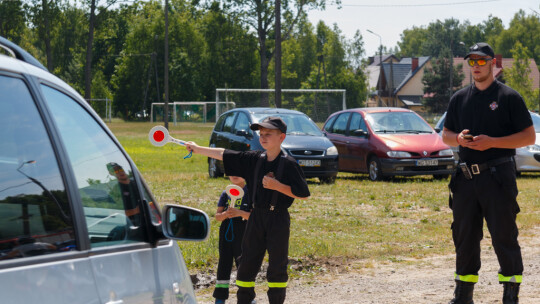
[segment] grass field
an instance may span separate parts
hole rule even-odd
[[[291,219],[290,258],[296,260],[359,260],[369,267],[370,263],[386,261],[399,262],[413,261],[429,255],[447,254],[454,251],[450,232],[451,212],[448,206],[448,180],[435,180],[428,176],[409,178],[397,178],[387,182],[370,182],[366,175],[344,174],[340,173],[334,185],[320,184],[316,178],[308,180],[311,196],[307,201],[296,200],[290,209]],[[204,210],[212,220],[212,230],[210,238],[204,242],[179,242],[189,269],[215,269],[218,257],[218,233],[219,223],[213,219],[219,195],[229,183],[228,178],[210,179],[207,173],[207,159],[199,155],[183,160],[187,150],[177,145],[169,144],[161,148],[153,147],[148,140],[148,132],[154,124],[148,123],[112,123],[109,126],[135,162],[150,186],[159,204],[174,203],[195,207]],[[521,235],[530,235],[534,226],[539,224],[540,212],[540,174],[525,174],[517,180],[520,191],[518,199],[522,212],[517,216]],[[201,145],[207,145],[213,124],[182,123],[177,127],[170,125],[170,132],[173,137],[196,142]]]

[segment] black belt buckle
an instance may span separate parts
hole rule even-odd
[[[462,171],[464,176],[467,180],[471,180],[472,178],[472,174],[469,168],[465,162],[461,162],[463,163],[459,163],[459,166]]]
[[[480,169],[478,164],[472,164],[471,167],[472,172],[475,176],[476,175],[480,174]]]

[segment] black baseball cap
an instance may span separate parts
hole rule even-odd
[[[471,55],[490,56],[488,57],[494,58],[495,56],[494,52],[492,48],[489,44],[482,42],[478,42],[480,43],[477,43],[471,47],[469,53],[463,58],[466,59]]]
[[[270,116],[265,118],[262,122],[256,123],[251,124],[250,128],[253,130],[259,130],[262,126],[262,128],[271,129],[275,129],[279,130],[283,133],[286,133],[287,129],[287,126],[285,122],[279,117]]]

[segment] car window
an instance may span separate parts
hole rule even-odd
[[[221,132],[222,130],[223,124],[225,119],[227,115],[221,115],[215,125],[215,131],[217,132]]]
[[[447,113],[444,113],[439,120],[435,128],[438,128],[439,130],[443,130],[446,114]]]
[[[340,134],[344,134],[346,133],[347,123],[351,114],[350,112],[346,112],[339,115],[339,117],[338,117],[333,125],[331,132],[333,133]]]
[[[432,133],[433,131],[427,123],[414,112],[382,112],[380,113],[371,113],[366,115],[366,119],[375,133]]]
[[[142,215],[139,205],[139,196],[131,167],[120,149],[94,119],[76,102],[66,95],[42,84],[42,90],[58,128],[75,175],[83,205],[91,246],[94,247],[142,241],[144,236]]]
[[[234,112],[227,114],[227,116],[226,116],[222,130],[223,132],[227,132],[231,133],[232,131],[232,127],[234,122],[235,114],[237,113]]]
[[[0,260],[27,257],[71,250],[75,248],[74,231],[69,203],[63,181],[52,146],[44,125],[27,87],[21,79],[4,76],[0,76]]]
[[[261,122],[265,118],[269,116],[275,116],[279,117],[286,123],[287,127],[287,135],[300,135],[319,136],[323,135],[321,131],[317,126],[308,116],[303,114],[281,113],[277,114],[275,113],[273,114],[255,114],[254,117],[256,121]]]
[[[249,120],[246,114],[239,112],[236,121],[234,128],[234,132],[242,130],[248,131],[248,133],[251,133],[251,131],[249,127]]]
[[[349,127],[349,135],[352,135],[352,132],[359,129],[364,131],[367,132],[367,128],[364,120],[361,115],[362,114],[356,113],[352,113],[352,114]]]
[[[334,122],[338,116],[339,115],[336,115],[334,116],[327,121],[323,128],[325,131],[330,132],[331,132],[331,129]]]

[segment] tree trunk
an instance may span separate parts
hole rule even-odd
[[[281,90],[281,78],[282,74],[281,59],[282,54],[281,53],[281,12],[280,8],[281,4],[281,0],[275,0],[275,55],[274,59],[275,65],[275,107],[280,109],[282,105]]]
[[[261,63],[260,68],[260,89],[268,89],[268,68],[270,59],[267,56],[266,38],[266,34],[260,35],[259,34],[260,48],[259,50]],[[269,98],[268,93],[264,92],[261,94],[260,107],[269,107]]]
[[[54,70],[53,69],[53,63],[51,46],[50,39],[51,41],[50,34],[50,22],[48,6],[49,4],[46,0],[42,0],[42,10],[44,22],[44,39],[46,56],[47,64],[47,69],[50,71]]]
[[[85,99],[91,99],[91,85],[92,77],[91,73],[92,55],[93,40],[94,36],[95,18],[95,14],[96,0],[92,0],[91,3],[90,13],[89,28],[86,53],[85,78]]]

